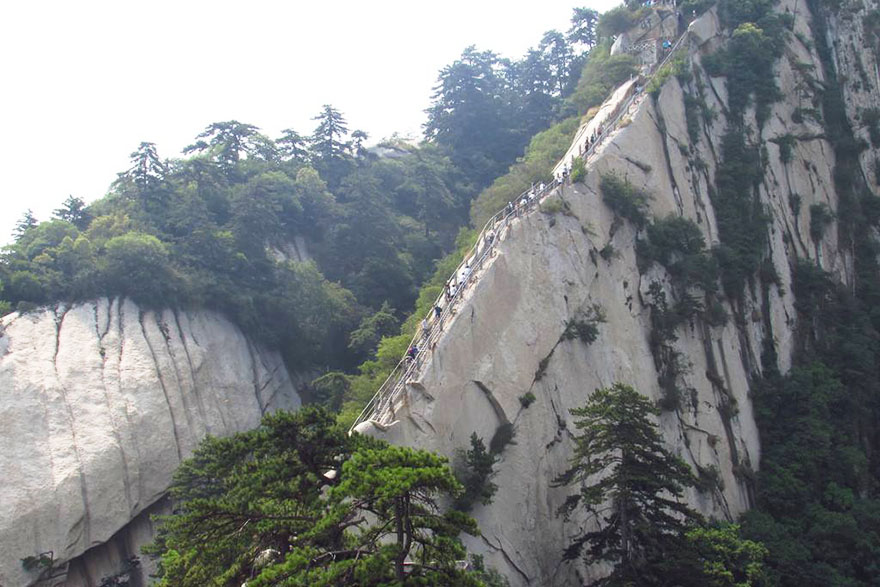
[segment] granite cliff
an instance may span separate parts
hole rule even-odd
[[[650,217],[680,216],[695,221],[709,247],[722,244],[716,183],[725,155],[724,137],[732,125],[729,78],[712,75],[704,60],[729,44],[732,37],[714,8],[689,25],[676,66],[680,75],[660,75],[650,97],[641,100],[588,159],[586,178],[543,200],[543,210],[514,220],[501,236],[494,258],[476,280],[394,412],[392,423],[362,424],[357,429],[394,442],[437,451],[459,461],[473,431],[486,440],[512,429],[514,438],[502,451],[493,481],[499,487],[492,503],[473,510],[483,535],[467,542],[515,585],[570,585],[587,583],[603,570],[561,560],[564,547],[589,522],[584,518],[564,521],[555,514],[570,489],[552,487],[551,480],[565,469],[572,452],[570,408],[582,406],[593,389],[621,381],[666,405],[658,424],[669,447],[700,475],[700,487],[689,492],[690,503],[711,517],[731,520],[751,506],[753,474],[760,466],[761,446],[749,396],[750,382],[769,357],[783,373],[790,368],[799,328],[792,280],[797,260],[810,259],[845,285],[854,283],[854,255],[833,219],[843,201],[835,179],[837,153],[821,113],[822,91],[829,91],[829,69],[841,82],[841,93],[852,132],[865,143],[855,169],[876,193],[875,149],[868,147],[871,131],[863,115],[880,104],[876,56],[861,20],[871,7],[856,2],[835,14],[812,15],[809,3],[784,0],[775,9],[789,18],[791,33],[773,71],[781,97],[760,114],[752,103],[744,112],[744,144],[760,147],[762,175],[753,192],[766,219],[765,261],[738,294],[720,297],[726,321],[696,316],[676,326],[674,341],[658,354],[651,318],[659,291],[671,305],[681,297],[668,270],[657,263],[639,266],[637,241],[645,232],[617,215],[603,202],[601,179],[613,174],[650,196]],[[562,337],[566,324],[599,306],[606,319],[591,345]],[[662,382],[675,360],[675,379],[682,396],[671,403]],[[533,405],[520,400],[527,392],[536,396]],[[831,47],[831,60],[816,48]],[[814,36],[825,29],[828,38]]]
[[[301,402],[279,355],[251,342],[238,328],[217,313],[142,309],[129,300],[104,298],[93,302],[48,308],[22,315],[14,314],[3,318],[0,342],[0,386],[5,391],[0,406],[0,427],[4,437],[0,463],[5,478],[0,487],[0,553],[0,586],[26,585],[38,580],[42,569],[26,572],[19,559],[42,554],[51,558],[54,570],[43,577],[45,585],[97,585],[102,577],[115,573],[153,537],[149,515],[168,509],[163,499],[175,469],[206,434],[223,435],[253,428],[268,409],[296,409]],[[142,568],[133,574],[131,585],[143,584],[150,569],[145,557]]]
[[[636,248],[645,231],[615,214],[603,201],[602,178],[613,174],[650,196],[650,217],[684,216],[697,224],[708,247],[724,243],[715,193],[732,109],[728,78],[715,76],[705,61],[733,38],[714,9],[690,24],[676,58],[691,75],[667,75],[639,101],[588,158],[586,177],[547,197],[536,211],[515,220],[499,234],[492,260],[478,274],[387,426],[362,425],[359,429],[391,441],[441,452],[457,463],[473,431],[486,440],[512,430],[512,440],[503,447],[493,480],[499,487],[492,504],[473,509],[483,535],[465,540],[515,585],[573,585],[588,582],[602,570],[562,561],[563,547],[589,522],[583,517],[564,521],[555,514],[569,490],[550,484],[571,458],[572,408],[581,406],[596,388],[624,381],[667,407],[658,422],[667,445],[697,472],[702,482],[686,496],[702,513],[729,520],[751,507],[753,474],[760,467],[761,445],[749,395],[750,383],[769,356],[784,373],[791,365],[799,329],[792,270],[799,259],[811,259],[847,286],[855,280],[853,252],[834,219],[842,200],[835,177],[839,156],[820,110],[830,70],[841,82],[843,110],[856,139],[865,144],[850,163],[875,193],[878,180],[870,112],[880,111],[880,83],[874,38],[864,19],[877,3],[849,3],[816,26],[808,2],[781,0],[775,10],[791,16],[791,33],[773,69],[780,96],[760,117],[753,106],[745,111],[746,142],[760,147],[762,175],[754,191],[767,220],[765,264],[738,296],[719,296],[721,320],[698,315],[678,325],[663,353],[658,353],[652,318],[660,291],[671,304],[682,294],[666,266],[640,262]],[[6,316],[0,341],[0,427],[4,440],[0,494],[0,585],[93,585],[121,568],[154,534],[148,515],[168,510],[164,496],[174,470],[205,434],[222,435],[254,427],[266,410],[299,406],[295,385],[277,354],[254,343],[229,321],[216,313],[142,309],[126,299],[103,299]],[[605,317],[592,344],[561,336],[570,322],[587,316],[597,307]],[[658,36],[632,33],[614,49],[656,59]],[[50,576],[24,570],[20,558],[47,554],[54,565]],[[673,357],[676,385],[684,393],[672,403],[663,382]],[[672,36],[676,27],[661,18],[645,27]],[[131,576],[132,586],[146,583],[147,561]],[[276,256],[303,258],[300,246]],[[830,212],[827,223],[816,222],[819,209]],[[520,401],[531,392],[534,403]]]

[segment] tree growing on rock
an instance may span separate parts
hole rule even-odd
[[[206,585],[236,587],[246,582],[249,587],[283,586],[390,585],[457,585],[478,587],[484,584],[485,568],[464,569],[458,564],[467,554],[458,538],[459,532],[476,533],[476,523],[464,513],[441,510],[439,500],[463,491],[443,457],[424,451],[398,447],[357,435],[349,438],[325,409],[309,407],[294,413],[279,412],[265,417],[260,428],[222,439],[208,437],[176,473],[171,492],[175,502],[175,514],[163,517],[159,535],[146,552],[160,558],[160,586],[201,587]]]
[[[632,581],[636,584],[660,584],[653,580],[667,570],[668,565],[685,547],[685,533],[689,524],[699,520],[699,515],[681,501],[683,488],[694,484],[694,478],[687,465],[664,448],[659,433],[649,416],[660,414],[649,400],[628,385],[616,383],[610,387],[596,390],[584,407],[570,410],[580,434],[575,437],[575,451],[570,468],[554,481],[557,486],[579,484],[580,490],[566,499],[558,512],[568,518],[577,508],[583,508],[598,525],[598,529],[581,533],[565,551],[564,558],[568,561],[584,555],[587,562],[604,561],[615,565],[612,573],[598,584],[617,585]]]
[[[575,437],[575,449],[570,468],[553,481],[556,486],[579,485],[579,492],[568,497],[558,512],[567,518],[580,507],[584,509],[599,528],[580,534],[564,552],[565,561],[583,556],[588,564],[601,560],[613,565],[612,573],[594,584],[617,586],[724,586],[749,587],[763,584],[763,558],[767,551],[761,544],[741,539],[738,526],[706,526],[699,514],[682,501],[684,488],[694,485],[696,481],[688,465],[665,449],[656,426],[649,417],[659,415],[659,409],[629,385],[615,383],[611,387],[595,390],[585,406],[571,411],[580,434]]]

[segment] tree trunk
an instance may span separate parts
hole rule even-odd
[[[406,550],[404,547],[405,534],[404,527],[404,506],[402,497],[398,497],[395,501],[395,506],[396,528],[398,552],[395,558],[395,574],[398,581],[403,582],[405,578],[404,567],[404,563],[406,556]]]

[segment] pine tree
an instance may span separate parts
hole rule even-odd
[[[328,104],[323,106],[321,113],[312,119],[319,123],[309,140],[313,159],[313,165],[332,189],[337,188],[343,179],[351,169],[351,159],[347,152],[348,144],[345,140],[348,134],[347,122],[341,112]]]
[[[30,230],[36,227],[39,223],[32,211],[32,209],[27,209],[20,220],[16,224],[13,234],[16,241],[20,239]]]
[[[658,430],[649,417],[659,415],[659,410],[630,386],[615,382],[611,387],[596,390],[583,408],[570,410],[580,435],[575,437],[575,452],[569,469],[554,481],[556,486],[580,484],[580,491],[568,497],[558,512],[567,518],[579,508],[583,508],[598,526],[596,530],[584,532],[565,550],[564,559],[571,560],[583,555],[587,562],[605,561],[615,565],[612,573],[597,584],[608,585],[624,585],[630,580],[639,585],[660,585],[662,577],[678,567],[677,561],[687,548],[685,534],[690,524],[701,518],[681,500],[683,488],[694,484],[694,478],[687,465],[664,449]]]
[[[458,537],[460,532],[477,533],[475,521],[458,511],[443,512],[438,504],[444,496],[456,497],[462,490],[443,457],[424,451],[392,446],[366,437],[345,435],[328,411],[308,406],[295,413],[277,412],[265,417],[259,429],[222,439],[208,437],[176,473],[171,493],[176,502],[174,514],[164,517],[156,542],[144,551],[160,558],[160,587],[200,587],[206,585],[264,587],[272,585],[311,587],[393,585],[433,585],[482,586],[486,569],[464,570],[458,564],[467,554]]]
[[[281,137],[275,140],[280,155],[283,160],[287,160],[303,162],[308,160],[307,139],[292,129],[283,129]]]
[[[80,198],[70,195],[62,204],[60,208],[54,210],[53,215],[57,218],[73,224],[80,230],[84,230],[87,228],[92,216],[86,209],[86,202]]]

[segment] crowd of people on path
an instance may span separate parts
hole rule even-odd
[[[461,294],[474,279],[474,264],[480,270],[486,257],[495,254],[494,248],[504,230],[513,218],[518,218],[534,208],[540,200],[558,186],[567,182],[574,163],[574,155],[571,160],[563,166],[550,184],[540,183],[533,186],[516,199],[509,201],[501,212],[489,223],[463,265],[456,270],[444,286],[444,292],[440,295],[429,313],[420,322],[420,331],[408,348],[403,361],[405,366],[404,373],[397,379],[391,381],[391,393],[382,402],[392,402],[396,390],[403,385],[412,372],[420,367],[420,358],[426,349],[433,350],[443,326],[445,314],[455,314],[455,303],[461,298]],[[617,119],[607,127],[605,123],[596,127],[588,138],[579,147],[579,156],[586,159],[590,152],[604,137],[606,131],[616,126],[620,116],[619,111]],[[667,5],[677,6],[676,0],[645,0],[644,6]],[[634,87],[634,96],[642,93],[645,80],[640,79]],[[668,53],[674,45],[672,41],[664,39],[661,46]],[[678,19],[683,20],[679,11]]]
[[[533,185],[517,199],[509,201],[495,223],[487,228],[470,255],[465,262],[446,282],[443,293],[428,315],[420,322],[420,335],[415,338],[422,344],[414,342],[410,345],[405,358],[407,365],[416,364],[421,351],[433,346],[431,339],[435,327],[442,329],[444,310],[448,308],[450,313],[454,313],[454,306],[463,291],[473,279],[473,263],[479,262],[481,268],[486,253],[492,250],[498,236],[496,228],[500,230],[507,226],[510,219],[519,217],[532,210],[540,199],[550,191],[568,180],[574,161],[573,156],[571,161],[565,164],[549,185],[543,182]],[[593,148],[602,140],[609,127],[606,122],[597,126],[579,147],[579,156],[585,159]],[[646,0],[645,6],[668,5],[677,6],[676,0]],[[634,96],[642,93],[645,80],[641,77],[634,87]],[[670,39],[663,39],[662,48],[668,52],[675,45]],[[441,306],[441,298],[446,306]]]
[[[420,353],[427,349],[433,350],[436,340],[432,341],[432,335],[435,327],[442,330],[442,323],[446,309],[453,315],[455,311],[455,305],[463,291],[474,279],[474,264],[479,264],[477,268],[481,268],[484,260],[490,254],[494,254],[494,247],[498,238],[498,232],[506,227],[512,218],[517,218],[534,209],[541,198],[559,185],[563,180],[555,180],[549,184],[542,182],[535,184],[518,198],[507,203],[502,214],[497,215],[496,221],[488,226],[475,246],[472,253],[445,283],[443,292],[427,315],[420,322],[420,332],[408,349],[403,361],[408,370],[413,366],[418,367]]]

